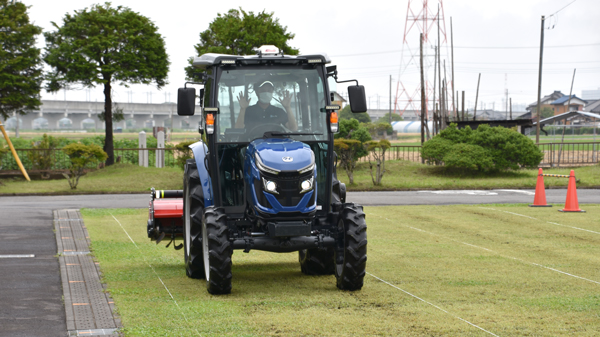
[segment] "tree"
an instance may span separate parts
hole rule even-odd
[[[337,154],[340,161],[340,165],[344,168],[349,179],[349,183],[350,185],[354,184],[353,174],[356,164],[358,157],[357,153],[364,150],[363,143],[357,140],[351,139],[340,138],[334,140],[334,148]]]
[[[5,120],[14,112],[24,114],[29,110],[37,109],[41,105],[39,94],[43,78],[41,64],[40,49],[35,48],[36,36],[40,34],[43,29],[30,23],[26,6],[20,2],[12,2],[8,0],[0,0],[0,43],[3,47],[0,51],[0,116]]]
[[[208,29],[200,33],[200,41],[195,47],[197,54],[200,55],[207,53],[229,54],[234,55],[248,55],[255,54],[255,49],[263,45],[274,45],[280,49],[286,54],[291,55],[297,55],[299,50],[288,45],[288,41],[293,39],[295,35],[287,31],[287,27],[280,24],[279,19],[274,17],[274,12],[268,13],[264,11],[255,14],[251,11],[247,12],[241,9],[231,9],[225,14],[217,14],[217,16],[209,25]],[[193,76],[193,69],[191,65],[193,58],[190,58],[190,66],[185,68],[187,75],[190,80]]]
[[[348,104],[341,110],[340,111],[340,120],[346,120],[355,119],[362,123],[369,123],[372,121],[367,113],[353,113],[352,114],[350,105]]]
[[[554,111],[552,108],[548,107],[543,107],[541,111],[541,119],[549,118],[550,117],[554,116]],[[536,117],[537,119],[537,114]]]
[[[369,153],[362,146],[366,142],[372,139],[367,128],[363,124],[359,123],[356,119],[349,120],[339,120],[339,132],[333,138],[340,139],[351,139],[359,141],[361,143],[361,148],[356,152],[357,159],[361,157],[365,156]]]
[[[371,155],[369,159],[370,174],[371,174],[373,184],[380,187],[382,178],[385,172],[385,154],[387,150],[391,147],[391,143],[387,140],[383,139],[379,141],[370,141],[365,144],[367,151],[369,151]],[[370,158],[371,156],[375,160],[376,170],[375,177],[373,174],[373,165]]]
[[[69,174],[63,173],[63,174],[68,181],[71,189],[75,189],[81,176],[82,176],[86,167],[91,164],[96,164],[107,159],[107,154],[96,144],[85,145],[81,143],[72,143],[62,148],[63,152],[68,155],[71,164],[69,168]]]
[[[103,5],[97,5],[65,15],[62,26],[52,22],[57,31],[45,33],[46,43],[44,61],[53,68],[47,75],[47,90],[51,92],[56,91],[72,83],[81,83],[85,88],[103,84],[105,97],[104,114],[106,129],[104,149],[108,156],[106,165],[114,164],[112,85],[114,81],[127,87],[127,83],[141,84],[150,84],[154,82],[159,89],[165,85],[169,66],[169,62],[163,38],[152,21],[126,7],[119,6],[113,9],[108,2]]]

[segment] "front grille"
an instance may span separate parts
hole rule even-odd
[[[265,179],[274,181],[277,185],[277,190],[280,194],[273,194],[280,204],[283,206],[289,207],[296,206],[307,192],[300,194],[301,189],[300,185],[302,181],[309,179],[315,174],[311,171],[301,174],[294,172],[282,172],[277,175],[268,174],[261,172]],[[314,193],[310,201],[314,201]]]

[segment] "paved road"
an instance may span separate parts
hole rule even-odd
[[[58,260],[55,256],[57,252],[56,240],[54,239],[52,210],[61,209],[124,207],[124,208],[147,207],[149,194],[142,195],[110,195],[31,197],[0,197],[0,336],[13,337],[30,336],[67,336],[66,318],[62,298],[63,294]],[[15,258],[4,255],[33,255],[36,257]]]
[[[128,195],[108,195],[0,197],[0,256],[16,254],[36,255],[32,258],[0,258],[0,336],[66,336],[65,312],[62,301],[62,294],[59,265],[55,256],[57,249],[52,226],[52,210],[61,209],[100,208],[144,208],[148,206],[149,194],[130,194]],[[532,203],[534,190],[490,190],[488,191],[418,191],[396,192],[349,192],[347,200],[366,205],[480,204],[485,203]],[[579,189],[578,194],[580,204],[600,202],[600,190]],[[566,189],[546,190],[548,203],[564,203],[566,196]]]

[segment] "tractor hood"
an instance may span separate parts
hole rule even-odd
[[[313,152],[307,144],[292,139],[284,138],[268,138],[266,139],[257,139],[251,142],[248,148],[248,152],[254,160],[255,155],[260,156],[260,160],[264,166],[279,171],[299,171],[308,167],[314,164],[315,160]]]

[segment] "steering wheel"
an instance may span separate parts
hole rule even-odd
[[[252,135],[259,134],[261,138],[263,136],[265,132],[272,131],[286,132],[286,129],[280,124],[272,123],[268,123],[266,124],[261,124],[254,127],[247,133],[250,135]]]

